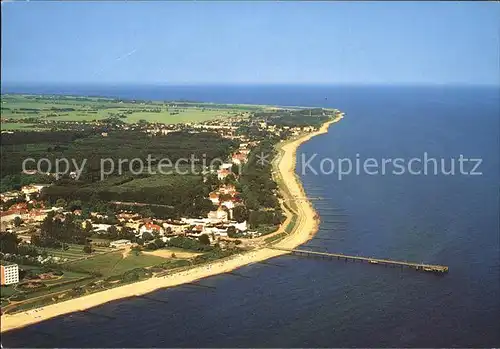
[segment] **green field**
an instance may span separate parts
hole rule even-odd
[[[92,256],[83,252],[83,245],[69,244],[69,249],[65,250],[61,249],[47,248],[42,248],[39,250],[47,252],[47,254],[55,257],[66,258],[70,261],[85,257]],[[105,247],[97,247],[93,246],[93,250],[94,250],[93,254],[98,254],[106,252],[113,250]]]
[[[106,277],[114,275],[119,275],[136,268],[140,268],[149,267],[160,264],[166,261],[166,259],[161,257],[141,254],[137,255],[131,253],[125,258],[123,258],[122,252],[117,252],[97,256],[85,260],[77,261],[71,264],[71,266],[82,270],[88,271],[89,273],[93,272],[97,272]]]
[[[157,174],[149,177],[143,178],[136,178],[123,184],[111,187],[110,190],[120,192],[133,191],[137,191],[142,189],[140,188],[160,188],[164,190],[170,187],[178,187],[187,182],[197,183],[199,176],[193,175],[181,175]],[[168,171],[168,167],[164,170]],[[190,170],[187,167],[186,170]]]
[[[103,278],[113,277],[108,282],[100,283],[101,287],[112,287],[117,284],[110,281],[115,279],[124,282],[121,278],[124,274],[135,269],[146,268],[158,265],[171,265],[172,268],[184,265],[187,261],[169,259],[151,255],[130,253],[124,257],[121,251],[92,256],[88,259],[80,260],[67,264],[70,267],[80,272],[64,270],[63,275],[52,279],[42,280],[34,280],[33,282],[41,283],[45,286],[34,289],[23,289],[20,285],[4,286],[0,287],[1,303],[2,309],[9,312],[14,311],[19,311],[41,306],[58,301],[76,296],[75,291],[79,288],[85,288],[85,292],[99,289],[92,286],[99,279],[93,274],[98,273]],[[43,267],[31,266],[27,266],[21,265],[22,269],[28,270],[37,275],[45,272]],[[12,302],[20,302],[16,303],[8,304]]]
[[[3,299],[5,297],[9,297],[11,296],[17,292],[12,284],[8,286],[4,286],[0,287],[0,295]]]
[[[7,122],[5,123],[1,123],[1,129],[2,131],[11,130],[33,130],[37,129],[36,125],[25,123],[20,123],[10,122],[12,123]]]
[[[169,124],[192,122],[199,122],[231,116],[235,116],[237,113],[220,110],[204,110],[197,108],[187,108],[179,111],[180,114],[170,115],[169,111],[165,110],[161,112],[135,112],[127,117],[126,121],[130,123],[135,123],[142,119],[151,122]]]
[[[90,275],[88,274],[69,271],[64,271],[63,275],[52,279],[42,280],[34,280],[34,282],[40,282],[45,286],[38,289],[34,289],[28,292],[24,290],[18,285],[2,286],[0,289],[0,294],[2,298],[2,307],[9,303],[5,300],[13,296],[23,295],[24,298],[28,299],[32,299],[56,292],[57,292],[72,288],[79,284],[88,282]],[[20,268],[24,270],[28,270],[37,275],[44,273],[43,267],[20,265]]]
[[[136,103],[129,101],[119,101],[103,98],[54,97],[48,96],[10,95],[2,95],[2,105],[1,115],[2,119],[9,118],[15,119],[32,118],[41,121],[45,120],[58,121],[72,121],[79,122],[100,120],[115,116],[122,116],[123,122],[135,123],[141,120],[167,124],[197,122],[229,117],[260,108],[256,106],[238,105],[221,105],[202,103],[170,102],[160,102],[156,101]],[[2,128],[15,130],[24,129],[21,125],[31,126],[28,124],[2,123]]]

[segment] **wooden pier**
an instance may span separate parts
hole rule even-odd
[[[309,250],[291,249],[272,247],[274,249],[288,252],[295,255],[314,258],[335,259],[339,260],[367,262],[371,264],[398,267],[406,267],[421,271],[437,273],[447,273],[449,269],[447,266],[417,263],[384,259],[373,258],[340,254],[334,253],[310,251]]]

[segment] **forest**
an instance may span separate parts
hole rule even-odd
[[[208,162],[215,158],[225,159],[235,146],[233,141],[225,139],[214,133],[201,133],[173,132],[165,136],[151,136],[143,132],[135,131],[113,131],[104,137],[100,134],[85,132],[21,132],[10,134],[2,134],[1,157],[1,178],[8,180],[5,176],[12,175],[19,175],[22,170],[22,162],[29,157],[38,160],[46,157],[53,165],[57,159],[65,158],[73,160],[80,165],[85,158],[84,179],[92,182],[100,179],[100,159],[113,159],[116,164],[119,159],[141,159],[145,162],[149,154],[152,159],[152,165],[156,164],[159,159],[167,158],[172,162],[193,156],[199,159],[204,159]],[[49,170],[47,163],[41,163],[40,169],[44,172]],[[123,172],[130,169],[129,164],[123,163]]]
[[[248,220],[251,227],[255,228],[261,225],[279,225],[284,219],[282,210],[278,200],[278,188],[276,183],[272,177],[272,166],[270,161],[263,162],[259,160],[259,154],[267,154],[269,161],[276,155],[272,140],[267,140],[262,142],[251,151],[247,164],[243,168],[239,184],[244,202],[248,211]]]
[[[254,117],[260,118],[271,125],[275,125],[295,127],[309,126],[320,127],[323,123],[327,121],[334,115],[334,111],[321,108],[311,108],[309,109],[281,109],[273,111],[259,111],[254,113]]]
[[[85,184],[78,181],[60,181],[54,185],[43,189],[41,199],[54,205],[58,199],[63,199],[67,202],[76,201],[83,202],[81,209],[100,212],[111,211],[117,205],[112,202],[124,202],[153,204],[156,206],[146,206],[128,207],[126,208],[148,216],[171,218],[185,216],[205,216],[213,207],[212,203],[207,199],[210,189],[201,176],[187,175],[146,175],[139,177],[114,178],[116,181],[107,181]]]

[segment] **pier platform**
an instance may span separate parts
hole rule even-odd
[[[398,267],[406,267],[421,271],[437,273],[447,273],[449,270],[448,266],[428,264],[410,262],[376,258],[356,256],[325,252],[320,252],[297,249],[288,249],[276,247],[269,247],[276,250],[286,251],[294,255],[315,258],[333,259],[349,261],[355,261],[366,262],[370,264]]]

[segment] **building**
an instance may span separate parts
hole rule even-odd
[[[110,243],[110,247],[115,248],[123,248],[127,246],[131,245],[131,241],[130,240],[122,239],[120,240],[113,241]]]
[[[240,148],[239,153],[245,155],[243,156],[248,156],[250,152],[250,149],[241,149]]]
[[[236,165],[240,165],[246,162],[247,160],[247,158],[245,154],[241,153],[236,153],[232,155],[232,163]]]
[[[222,206],[226,207],[230,212],[235,206],[234,202],[231,200],[227,200],[222,202],[221,201],[221,206]]]
[[[200,224],[193,227],[190,234],[192,236],[198,237],[205,233],[205,226]]]
[[[223,229],[215,227],[205,228],[205,232],[210,234],[209,237],[212,233],[215,236],[226,237],[228,236],[227,229]]]
[[[1,218],[0,219],[1,223],[5,225],[10,223],[17,217],[21,218],[22,219],[26,218],[25,214],[22,214],[17,211],[13,210],[8,210],[10,211],[2,211],[0,214]]]
[[[131,213],[123,212],[116,215],[117,219],[121,222],[128,222],[134,219],[136,219],[141,218],[139,214],[135,213]]]
[[[47,213],[45,212],[41,209],[32,209],[28,214],[28,219],[35,222],[40,222],[44,220],[47,216]]]
[[[142,226],[141,226],[139,230],[140,236],[147,232],[148,233],[154,234],[156,233],[160,235],[164,235],[164,231],[163,227],[160,226],[152,223],[147,223]]]
[[[219,188],[219,192],[223,194],[228,194],[232,196],[233,196],[237,193],[234,185],[224,185]]]
[[[162,224],[165,229],[166,234],[167,233],[169,232],[172,234],[180,234],[185,232],[190,226],[189,224],[184,223],[180,222],[176,223],[171,223],[167,222]]]
[[[228,213],[221,207],[220,207],[215,211],[210,211],[208,214],[208,219],[209,219],[211,223],[215,223],[227,221],[228,219]]]
[[[6,202],[10,200],[15,199],[21,196],[21,193],[16,191],[12,191],[10,192],[5,192],[0,194],[0,198],[2,202]]]
[[[223,170],[221,169],[225,169],[230,170],[231,169],[233,164],[231,163],[224,163],[220,165],[219,168],[219,169]]]
[[[27,205],[27,203],[23,202],[22,203],[18,203],[11,206],[10,206],[9,210],[24,214],[28,212]]]
[[[216,192],[212,192],[209,194],[209,198],[211,202],[215,205],[219,205],[219,194]]]
[[[125,223],[125,227],[127,227],[133,229],[135,231],[137,231],[142,224],[142,222],[140,221],[133,221]]]
[[[98,234],[105,234],[109,231],[107,230],[113,225],[107,224],[96,224],[90,223],[94,232]],[[84,221],[86,222],[88,221]],[[89,223],[85,223],[87,224]]]
[[[217,172],[218,178],[219,180],[223,180],[224,179],[230,174],[231,174],[231,171],[227,169],[219,169]]]
[[[186,224],[191,225],[205,225],[211,223],[211,220],[208,218],[181,218],[181,221]],[[213,211],[211,212],[216,212],[214,211]]]
[[[30,185],[28,186],[24,186],[21,188],[21,192],[25,195],[25,200],[28,201],[30,200],[32,194],[38,194],[39,190],[35,187]]]
[[[17,264],[4,261],[0,261],[0,285],[9,285],[14,284],[19,282],[19,269]]]
[[[229,224],[229,226],[233,226],[238,230],[243,232],[247,231],[247,222],[245,221],[241,223],[235,223]]]

